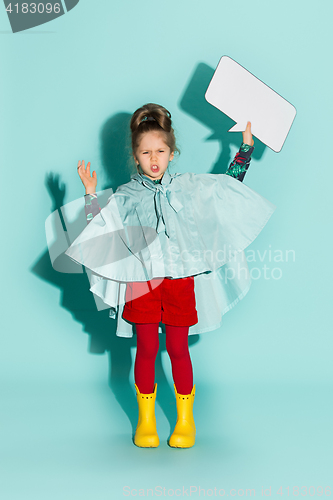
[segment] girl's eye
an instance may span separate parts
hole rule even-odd
[[[165,151],[163,150],[158,151],[161,153],[162,153]]]

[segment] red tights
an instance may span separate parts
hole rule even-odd
[[[159,347],[159,336],[158,331],[159,323],[137,324],[136,323],[137,341],[137,350],[134,369],[135,382],[139,390],[143,394],[150,394],[154,391],[155,371],[155,362]],[[193,373],[191,360],[188,347],[188,326],[179,326],[165,325],[166,333],[166,348],[171,361],[173,378],[178,394],[190,394],[193,387]]]

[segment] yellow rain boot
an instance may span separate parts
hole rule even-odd
[[[153,448],[159,446],[159,439],[156,428],[155,407],[157,385],[155,382],[154,392],[150,394],[141,394],[136,384],[135,384],[139,413],[138,422],[134,439],[134,444],[139,447]]]
[[[175,396],[176,394],[177,416],[177,422],[174,431],[169,440],[169,446],[180,448],[189,448],[193,446],[195,442],[196,429],[193,414],[193,406],[195,395],[195,384],[193,387],[191,394],[183,395],[177,393],[176,387],[174,384]]]

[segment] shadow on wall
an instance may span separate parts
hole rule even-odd
[[[212,134],[206,138],[206,141],[218,141],[220,145],[220,153],[218,159],[212,167],[210,173],[215,174],[225,173],[230,163],[233,158],[231,154],[230,146],[233,145],[238,149],[242,141],[242,136],[240,132],[227,132],[235,123],[232,119],[207,102],[205,98],[205,94],[212,78],[215,70],[204,63],[199,63],[194,71],[184,92],[179,102],[179,106],[182,110],[212,131]],[[261,159],[266,146],[257,139],[255,139],[255,148],[252,157],[257,160]]]
[[[116,337],[116,320],[109,319],[109,309],[98,311],[92,294],[89,290],[89,281],[84,268],[76,264],[78,272],[57,272],[52,266],[47,249],[42,256],[32,267],[32,272],[61,291],[61,306],[71,314],[73,318],[83,326],[83,331],[89,335],[90,344],[89,352],[93,354],[109,353],[109,385],[117,400],[129,419],[134,434],[137,421],[137,405],[134,388],[134,381],[129,379],[132,366],[131,350],[136,344],[135,336],[130,339]],[[204,97],[206,91],[215,70],[204,63],[200,63],[195,70],[179,103],[181,109],[213,132],[206,140],[217,140],[220,144],[220,155],[210,171],[216,174],[225,172],[231,160],[230,145],[240,146],[242,133],[228,133],[234,122],[207,102]],[[98,189],[103,190],[111,188],[115,191],[119,186],[129,181],[131,175],[137,171],[131,157],[131,153],[129,125],[131,113],[118,113],[106,121],[100,132],[101,160],[104,173],[105,185]],[[171,430],[175,426],[176,414],[174,393],[166,378],[162,364],[161,352],[165,350],[165,333],[160,338],[160,348],[156,363],[156,380],[159,386],[157,400],[169,421]],[[60,209],[65,203],[66,188],[57,175],[52,172],[46,176],[45,183],[53,204],[51,212],[58,211],[61,221],[63,233],[67,234],[69,222],[64,220]],[[261,159],[265,146],[256,139],[256,146],[253,156],[257,159]],[[188,344],[192,345],[200,340],[198,335],[190,335]],[[67,256],[61,255],[58,259],[67,259],[60,268],[65,270],[70,261]],[[100,204],[104,206],[101,199]]]

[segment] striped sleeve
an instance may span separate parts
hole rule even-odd
[[[86,194],[84,198],[85,200],[85,209],[87,224],[99,213],[101,209],[98,202],[97,195],[96,193],[92,194]]]
[[[253,153],[254,148],[244,143],[242,143],[239,150],[236,155],[234,159],[226,172],[226,174],[231,176],[242,182],[249,167],[251,159],[252,151]]]

